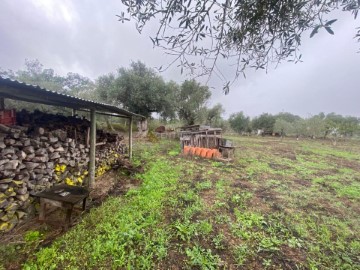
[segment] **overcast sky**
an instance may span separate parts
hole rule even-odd
[[[47,68],[52,68],[58,73],[64,75],[68,72],[76,72],[94,79],[103,74],[115,71],[120,66],[127,66],[133,61],[140,60],[151,67],[157,67],[170,61],[160,49],[153,49],[149,36],[156,28],[156,24],[149,25],[141,36],[132,23],[119,23],[115,15],[124,10],[120,0],[99,1],[95,0],[0,0],[0,68],[17,70],[23,67],[25,58],[39,60]],[[209,106],[220,102],[226,110],[226,116],[239,111],[254,117],[264,112],[275,113],[286,111],[306,117],[321,112],[334,112],[346,115],[360,116],[360,54],[358,53],[360,46],[353,38],[355,34],[355,27],[360,26],[359,20],[355,21],[349,14],[340,14],[340,20],[333,25],[334,36],[322,31],[311,39],[303,38],[301,50],[303,63],[283,63],[276,69],[270,69],[268,73],[247,71],[247,79],[240,78],[232,87],[229,95],[222,94],[222,82],[214,78],[210,82],[213,94]],[[167,81],[171,79],[181,82],[187,78],[180,74],[180,70],[175,67],[162,74]],[[225,72],[229,68],[224,66]]]

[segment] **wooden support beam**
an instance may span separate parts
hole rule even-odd
[[[132,158],[132,127],[133,119],[131,116],[129,119],[129,160],[133,159]]]
[[[121,118],[129,119],[131,117],[129,116],[122,115],[115,113],[111,113],[101,112],[97,111],[97,114],[100,115],[111,116]],[[90,112],[90,110],[86,109],[79,109],[79,111],[88,112]],[[126,123],[126,121],[124,122]],[[126,126],[126,124],[124,125]]]
[[[91,125],[90,130],[90,153],[89,172],[88,188],[93,188],[95,183],[95,161],[96,141],[96,113],[94,109],[93,108],[90,112]]]
[[[88,148],[90,145],[90,128],[87,129],[86,138],[86,144]]]

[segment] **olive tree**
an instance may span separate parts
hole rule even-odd
[[[174,87],[168,87],[163,78],[150,68],[146,67],[147,66],[140,61],[131,63],[130,68],[119,68],[115,74],[110,74],[99,77],[97,81],[99,94],[103,101],[112,104],[123,107],[131,111],[149,118],[153,112],[164,113],[165,108],[172,108],[169,104],[171,94],[167,92],[174,90]],[[171,113],[167,113],[166,117],[172,114]]]
[[[247,115],[246,117],[243,112],[239,112],[237,113],[231,114],[228,121],[229,121],[231,128],[238,133],[245,132],[250,132],[251,130],[250,123],[250,119]]]
[[[194,80],[186,80],[181,84],[177,102],[178,110],[178,115],[180,119],[185,121],[187,125],[192,125],[196,123],[200,123],[206,119],[203,119],[206,114],[206,103],[211,96],[211,92],[207,86],[202,85]]]

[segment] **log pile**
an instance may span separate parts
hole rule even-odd
[[[71,185],[82,185],[88,173],[89,153],[89,130],[90,124],[87,120],[74,117],[68,117],[37,112],[31,113],[22,110],[17,116],[19,126],[8,127],[0,124],[0,231],[7,231],[12,229],[20,220],[25,218],[30,211],[32,199],[29,195],[51,187],[55,184],[64,182]],[[98,145],[96,151],[96,176],[100,175],[110,168],[127,149],[123,142],[123,137],[117,134],[111,134],[98,130],[97,135]]]

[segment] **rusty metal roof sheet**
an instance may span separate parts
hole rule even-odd
[[[64,94],[46,89],[41,87],[37,85],[33,85],[0,76],[0,97],[29,102],[49,105],[66,107],[78,110],[86,110],[93,109],[99,112],[110,113],[115,114],[119,116],[130,117],[137,117],[144,118],[144,116],[131,112],[113,105],[102,103],[84,99],[77,97]]]

